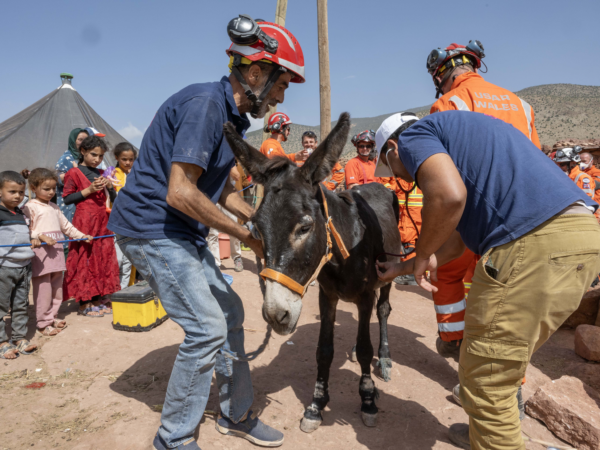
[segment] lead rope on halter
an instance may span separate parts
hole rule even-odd
[[[333,255],[332,250],[333,246],[331,236],[333,236],[344,259],[349,258],[349,253],[346,248],[341,237],[333,224],[332,218],[329,214],[328,210],[328,206],[323,187],[319,185],[321,192],[326,220],[325,227],[326,231],[327,243],[325,254],[321,259],[318,267],[308,281],[303,285],[290,278],[282,273],[269,268],[260,271],[260,277],[264,280],[267,278],[279,283],[291,290],[299,294],[303,298],[310,284],[316,279],[324,265],[331,260]]]
[[[221,352],[223,356],[234,361],[245,362],[249,362],[254,360],[265,351],[269,341],[272,335],[272,326],[269,324],[267,324],[267,329],[263,341],[259,347],[254,351],[245,354],[245,356],[239,356],[235,353],[222,350],[221,348]],[[266,291],[266,287],[263,279],[259,275],[259,285],[264,299]],[[260,258],[256,255],[256,262],[258,271],[260,272],[262,267],[262,262]]]

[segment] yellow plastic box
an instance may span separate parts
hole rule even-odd
[[[156,295],[146,281],[142,281],[113,294],[111,297],[113,312],[113,328],[117,330],[138,332],[151,330],[166,320],[168,316]]]

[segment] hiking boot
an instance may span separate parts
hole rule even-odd
[[[454,445],[463,449],[469,450],[471,449],[469,435],[469,424],[458,423],[450,426],[449,431],[449,439]]]
[[[460,347],[463,339],[457,340],[447,341],[443,341],[439,336],[436,341],[436,348],[439,355],[445,358],[453,358],[457,363],[460,355]]]
[[[153,444],[153,448],[156,450],[201,450],[196,441],[192,438],[181,444],[176,447],[168,447],[165,441],[161,438],[158,432],[154,439]]]
[[[239,257],[234,259],[234,271],[237,272],[242,272],[244,268],[243,267],[243,262],[241,257]]]
[[[517,394],[517,398],[519,413],[519,417],[522,422],[525,419],[524,402],[523,400],[521,387],[519,387]],[[452,398],[458,405],[462,407],[460,396],[460,384],[457,384],[452,391]]]
[[[241,437],[257,445],[267,447],[277,447],[282,445],[284,440],[283,433],[263,423],[250,411],[248,411],[246,419],[235,424],[229,419],[220,415],[216,423],[216,429],[222,434]]]

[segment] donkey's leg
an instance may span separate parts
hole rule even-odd
[[[389,295],[391,287],[391,283],[380,289],[380,296],[377,305],[377,316],[379,321],[380,333],[379,351],[378,352],[379,359],[377,364],[381,372],[381,375],[386,382],[391,381],[391,373],[392,361],[388,344],[388,336],[387,321],[392,309],[389,302]]]
[[[318,372],[313,399],[311,405],[306,408],[301,424],[301,430],[308,433],[316,430],[320,425],[322,421],[322,412],[329,400],[328,385],[330,370],[334,354],[334,325],[336,316],[337,298],[329,298],[320,287],[319,296],[319,304],[321,320],[320,332],[316,356],[318,367]]]
[[[374,292],[363,293],[358,303],[359,323],[357,341],[357,355],[358,361],[361,367],[361,377],[359,387],[359,391],[362,401],[361,410],[363,423],[367,426],[372,427],[376,426],[376,420],[378,409],[375,403],[375,399],[378,394],[371,376],[371,362],[373,358],[373,349],[369,332],[370,320],[373,308],[374,300]]]

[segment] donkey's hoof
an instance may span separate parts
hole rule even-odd
[[[368,427],[375,427],[377,424],[377,414],[370,414],[363,412],[361,412],[363,423]]]
[[[383,379],[385,382],[389,382],[391,380],[391,376],[392,360],[389,358],[382,358],[378,360],[377,365],[380,369],[381,375]]]
[[[305,417],[303,417],[300,427],[301,430],[306,433],[311,433],[318,429],[320,425],[322,422],[322,420],[309,419]]]
[[[350,357],[350,360],[353,362],[357,362],[356,346],[355,345],[352,349]]]

